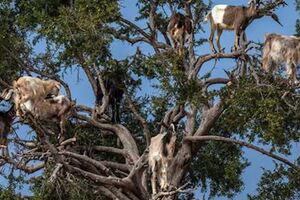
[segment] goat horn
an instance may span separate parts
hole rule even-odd
[[[276,21],[279,25],[283,26],[279,20],[278,16],[275,14],[273,12],[271,16],[274,21]]]

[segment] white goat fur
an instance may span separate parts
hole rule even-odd
[[[267,72],[274,72],[281,64],[286,64],[286,69],[289,79],[293,81],[296,85],[299,83],[296,76],[296,70],[297,66],[300,61],[300,38],[293,36],[286,36],[272,33],[272,34],[266,34],[263,52],[263,69]]]
[[[45,98],[49,95],[57,96],[61,87],[60,83],[54,80],[44,80],[34,77],[24,76],[22,77],[21,77],[16,81],[13,84],[15,95],[15,102],[17,114],[17,116],[21,116],[19,106],[27,101],[31,99],[44,98]]]
[[[173,158],[175,149],[176,137],[174,134],[172,135],[169,143],[164,144],[163,139],[169,133],[165,132],[164,134],[159,134],[156,136],[151,138],[151,143],[149,147],[149,166],[152,173],[151,181],[152,193],[156,195],[157,191],[156,181],[158,178],[160,188],[161,190],[165,190],[167,189],[169,185],[168,180],[167,173],[170,162]],[[167,156],[164,156],[164,147],[167,152]]]
[[[52,120],[59,121],[60,129],[60,136],[58,137],[61,137],[65,131],[65,124],[69,116],[70,116],[73,104],[68,98],[62,95],[61,95],[47,99],[38,98],[36,99],[30,99],[20,105],[20,108],[22,112],[26,114],[29,113],[33,115],[36,119],[43,120]]]
[[[224,29],[232,30],[235,28],[232,26],[228,26],[227,24],[223,23],[224,21],[225,9],[229,6],[227,5],[216,5],[216,7],[215,5],[211,11],[211,14],[215,24],[217,24],[223,28]],[[209,21],[208,16],[206,16],[205,21]]]

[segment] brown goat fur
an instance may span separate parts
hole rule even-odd
[[[27,100],[39,98],[45,98],[50,95],[55,96],[57,96],[59,92],[61,85],[60,83],[54,80],[43,80],[35,77],[23,76],[24,77],[20,77],[17,81],[14,81],[13,86],[15,94],[15,102],[17,114],[17,116],[22,117],[22,115],[20,111],[19,105],[27,101]]]
[[[300,54],[300,38],[293,36],[286,36],[272,33],[270,34],[266,34],[265,39],[263,51],[262,66],[265,72],[273,72],[278,69],[281,64],[286,64],[286,69],[289,79],[298,85],[298,81],[296,75],[296,69],[299,62]]]
[[[177,48],[178,42],[179,44],[179,54],[182,55],[183,53],[184,43],[186,39],[186,35],[188,34],[189,36],[192,32],[192,26],[193,26],[191,18],[180,13],[174,13],[171,17],[168,26],[167,31],[169,34],[173,45],[176,50]]]
[[[73,105],[75,105],[66,97],[62,95],[58,96],[46,99],[39,98],[32,100],[33,99],[28,100],[19,106],[21,108],[23,113],[27,114],[29,113],[39,120],[51,120],[58,121],[59,123],[60,129],[60,133],[59,138],[60,138],[64,135],[65,129],[65,125],[67,121],[71,114]]]
[[[216,5],[212,10],[206,17],[205,21],[210,21],[211,29],[209,40],[210,45],[212,52],[217,52],[213,44],[214,34],[217,29],[217,33],[216,40],[219,52],[223,52],[220,42],[220,38],[222,34],[223,30],[235,30],[235,36],[234,49],[238,49],[240,41],[240,37],[243,35],[244,36],[244,30],[253,16],[255,16],[257,11],[257,6],[255,2],[251,2],[249,7],[240,6],[220,5]]]

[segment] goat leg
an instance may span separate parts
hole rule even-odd
[[[153,164],[151,168],[152,174],[151,181],[152,193],[154,196],[157,192],[156,187],[157,174],[157,170],[156,163],[154,165]]]
[[[216,40],[219,52],[222,53],[224,53],[224,49],[222,49],[220,42],[220,38],[222,34],[223,30],[222,28],[218,26],[217,29],[217,33]]]
[[[211,23],[211,31],[209,39],[209,42],[211,50],[213,53],[217,53],[216,49],[215,48],[213,43],[214,37],[216,26],[215,25]]]
[[[240,32],[241,31],[237,30],[235,36],[235,41],[233,49],[233,51],[237,51],[239,48],[240,43],[239,45],[240,39]]]

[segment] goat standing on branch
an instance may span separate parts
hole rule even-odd
[[[176,50],[177,48],[178,42],[179,44],[179,55],[183,55],[184,47],[184,43],[186,39],[186,36],[191,34],[192,32],[193,23],[190,17],[184,15],[180,13],[174,13],[171,17],[168,26],[167,31],[170,36],[172,43],[172,44]]]
[[[293,36],[286,36],[273,33],[266,35],[265,40],[263,51],[263,69],[267,72],[274,72],[282,64],[286,64],[286,69],[289,79],[295,84],[299,83],[296,76],[296,72],[297,66],[300,60],[300,38]]]
[[[149,166],[152,173],[151,181],[152,191],[153,195],[157,193],[156,179],[157,180],[159,181],[159,185],[161,190],[167,190],[169,185],[168,181],[168,177],[167,174],[170,163],[174,157],[175,147],[177,138],[176,135],[175,128],[174,124],[171,124],[171,127],[172,131],[169,131],[151,138],[151,142],[149,148]]]
[[[204,21],[210,21],[211,29],[209,40],[211,50],[215,53],[217,52],[214,46],[213,41],[216,29],[217,31],[216,41],[218,48],[219,52],[224,52],[220,44],[220,38],[222,34],[223,30],[235,31],[235,35],[234,50],[236,50],[239,48],[241,40],[241,35],[245,41],[246,39],[245,30],[250,23],[255,19],[260,18],[264,16],[271,16],[275,21],[281,25],[276,14],[271,11],[277,4],[272,4],[268,10],[265,8],[259,9],[260,4],[260,0],[251,0],[249,3],[249,7],[239,6],[222,5],[218,5],[214,6],[212,10],[206,16]],[[282,3],[278,3],[278,5],[285,4],[283,0]]]
[[[61,87],[60,83],[54,80],[42,80],[38,78],[34,77],[25,76],[21,77],[16,81],[14,81],[13,86],[15,95],[15,99],[16,111],[17,116],[22,117],[22,113],[20,111],[20,105],[31,99],[39,99],[39,98],[43,99],[49,96],[57,96]]]
[[[104,86],[108,94],[109,99],[108,102],[108,103],[111,107],[112,113],[112,117],[111,121],[114,123],[120,123],[120,108],[121,102],[123,98],[124,91],[111,81],[107,79],[105,80],[104,81]],[[101,106],[103,102],[104,95],[101,89],[99,82],[99,80],[97,80],[97,86],[98,84],[97,93],[97,98],[98,98],[97,102],[99,102]]]
[[[46,99],[42,98],[30,99],[20,105],[20,107],[23,113],[28,114],[32,114],[36,119],[41,120],[54,120],[59,122],[60,130],[60,134],[58,138],[62,138],[64,134],[65,130],[65,125],[67,121],[71,114],[72,110],[73,104],[67,97],[61,95],[59,96],[58,96]]]

